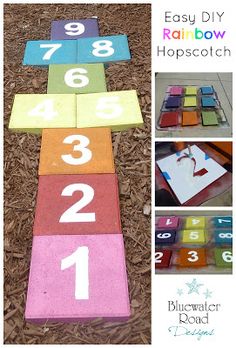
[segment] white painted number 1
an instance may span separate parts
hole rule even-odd
[[[64,212],[61,216],[59,220],[60,223],[83,222],[94,222],[96,218],[95,217],[95,213],[79,213],[79,211],[89,204],[93,199],[94,195],[94,191],[92,187],[86,184],[80,183],[74,183],[76,184],[71,184],[65,187],[60,195],[65,196],[72,196],[75,191],[82,191],[83,195],[83,197]]]
[[[42,58],[44,60],[50,60],[51,57],[55,51],[59,49],[62,45],[63,44],[40,44],[40,48],[49,48],[49,49],[44,55]]]
[[[79,141],[79,144],[75,145],[74,144],[73,151],[79,151],[82,155],[81,157],[77,158],[74,157],[70,154],[63,155],[61,156],[62,160],[68,164],[73,165],[81,165],[90,161],[92,157],[92,153],[90,149],[87,148],[90,142],[88,138],[86,136],[82,135],[71,135],[66,137],[63,141],[64,144],[71,144],[76,141]]]
[[[87,246],[81,246],[83,247],[78,247],[76,251],[72,254],[61,260],[61,270],[64,270],[71,267],[71,266],[75,265],[75,299],[78,300],[85,300],[89,299],[89,250]]]
[[[107,119],[111,119],[119,117],[122,114],[123,110],[123,109],[119,103],[119,99],[121,99],[117,96],[112,96],[110,97],[102,97],[98,99],[98,102],[96,108],[96,116],[100,118]],[[107,111],[109,112],[104,112]],[[110,109],[110,113],[109,111]]]

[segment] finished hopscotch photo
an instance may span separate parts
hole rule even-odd
[[[162,274],[231,274],[233,261],[232,250],[233,231],[232,220],[232,216],[231,212],[219,211],[174,211],[172,212],[163,211],[156,212],[155,231],[155,274]]]
[[[6,177],[5,220],[6,273],[5,278],[5,314],[5,344],[84,344],[151,344],[151,277],[150,273],[151,261],[151,232],[150,153],[151,95],[150,52],[151,6],[147,4],[133,5],[20,4],[8,4],[5,8],[6,46],[5,53],[5,144]],[[14,31],[15,44],[11,47],[12,33],[10,25],[13,13],[19,25],[18,39]],[[17,61],[12,65],[8,58],[14,56],[13,49],[17,49]],[[145,28],[140,28],[139,21],[140,15],[145,21]],[[135,335],[132,328],[134,324],[139,329]]]

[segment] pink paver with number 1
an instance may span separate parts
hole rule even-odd
[[[101,317],[105,319],[114,320],[125,320],[129,318],[130,314],[130,309],[125,261],[123,238],[122,234],[106,235],[34,236],[33,242],[30,275],[29,281],[25,317],[27,321],[42,323],[48,321],[60,321],[65,322],[76,321]]]
[[[168,216],[166,217],[160,217],[157,222],[157,227],[162,229],[174,229],[178,227],[179,221],[179,217],[174,216],[170,217]]]

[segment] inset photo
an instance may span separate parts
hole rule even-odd
[[[155,146],[155,206],[226,206],[232,206],[232,142],[176,142],[156,141]]]
[[[162,274],[231,274],[233,258],[232,253],[232,211],[160,211],[156,212],[155,229],[155,274]]]
[[[161,137],[231,137],[232,135],[232,73],[156,73],[155,80],[155,106],[156,128],[156,136]]]

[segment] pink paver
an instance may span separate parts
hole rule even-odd
[[[157,228],[172,229],[174,229],[178,227],[179,221],[179,217],[174,216],[170,217],[168,216],[166,217],[160,217],[157,222],[157,225],[156,223]]]
[[[130,314],[130,310],[125,259],[123,239],[122,235],[118,234],[111,235],[90,235],[50,236],[37,236],[33,237],[32,256],[27,298],[25,317],[27,321],[42,323],[48,321],[54,321],[66,322],[92,319],[100,317],[110,320],[125,320],[129,318]],[[76,263],[69,261],[69,266],[65,267],[61,271],[61,262],[73,254],[78,248],[87,247],[88,253],[88,272],[86,272],[86,265],[76,253]],[[84,297],[84,279],[77,279],[77,296],[76,293],[76,277],[88,276],[87,297],[89,298]]]
[[[170,95],[182,95],[183,89],[183,88],[178,86],[174,86],[170,88]]]

